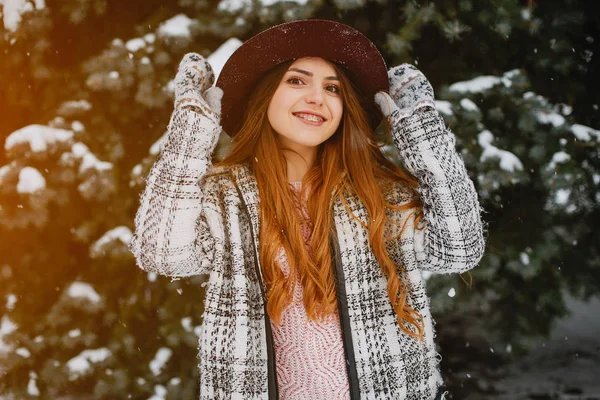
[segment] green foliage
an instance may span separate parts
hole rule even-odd
[[[591,1],[523,2],[496,0],[486,4],[472,0],[419,2],[382,0],[275,2],[263,0],[145,1],[83,0],[75,2],[48,2],[48,7],[34,8],[42,2],[24,1],[26,11],[14,27],[0,24],[0,116],[0,136],[6,147],[0,158],[0,396],[7,399],[39,398],[194,398],[198,385],[196,350],[201,323],[203,290],[201,278],[172,281],[141,272],[126,247],[143,182],[155,158],[172,108],[172,80],[182,54],[192,50],[208,56],[230,36],[243,40],[273,24],[300,18],[331,18],[357,27],[379,46],[389,66],[412,61],[428,76],[436,90],[439,108],[457,138],[457,145],[480,193],[488,234],[487,256],[473,272],[471,289],[457,276],[434,276],[427,281],[435,315],[476,315],[484,327],[486,344],[493,349],[520,349],[533,336],[548,334],[553,322],[565,313],[564,293],[584,298],[600,292],[600,240],[592,221],[599,220],[600,132],[587,126],[600,127],[597,92],[590,89],[598,72],[598,27],[594,25]],[[35,139],[41,135],[54,138],[43,149]],[[175,21],[182,35],[164,29],[168,21]],[[21,136],[22,141],[11,146],[7,140]],[[220,151],[228,144],[224,136]]]

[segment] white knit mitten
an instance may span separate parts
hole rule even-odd
[[[214,82],[214,74],[211,66],[204,57],[196,53],[189,53],[185,55],[180,63],[178,71],[175,78],[175,108],[188,107],[196,107],[204,114],[219,124],[221,106],[222,90],[212,86]]]
[[[431,107],[435,109],[434,92],[432,86],[422,72],[412,65],[408,64],[402,64],[389,70],[388,73],[390,89],[388,94],[384,92],[378,92],[375,96],[375,101],[392,126],[402,119],[412,115],[414,111],[422,107]]]
[[[205,158],[211,154],[214,149],[222,130],[220,125],[221,103],[223,92],[219,87],[211,87],[214,82],[214,74],[212,68],[205,58],[195,53],[188,53],[183,57],[174,81],[175,85],[175,109],[172,115],[169,127],[169,139],[164,147],[176,152],[196,150],[190,156]],[[181,140],[185,137],[193,138],[194,144],[190,146],[186,141]]]

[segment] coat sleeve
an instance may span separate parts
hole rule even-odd
[[[417,263],[421,269],[439,273],[461,273],[475,267],[483,256],[485,245],[482,220],[480,216],[481,210],[474,184],[468,176],[462,159],[456,151],[454,134],[447,128],[441,115],[432,107],[422,107],[417,109],[409,116],[400,120],[392,129],[392,135],[404,165],[417,179],[419,183],[418,191],[423,205],[423,217],[419,224],[419,228],[414,230],[414,247]]]
[[[211,165],[211,156],[218,138],[214,137],[214,128],[202,113],[201,109],[193,107],[183,107],[174,109],[168,128],[167,137],[160,155],[150,171],[135,219],[135,231],[130,244],[130,248],[136,259],[137,263],[143,270],[173,277],[181,277],[208,273],[215,253],[215,237],[221,236],[222,230],[220,219],[217,211],[202,206],[210,186],[201,184]]]

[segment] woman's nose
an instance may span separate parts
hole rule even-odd
[[[311,87],[309,91],[306,95],[305,99],[307,103],[312,104],[322,105],[323,101],[323,95],[322,90],[320,87],[314,86],[315,87]]]

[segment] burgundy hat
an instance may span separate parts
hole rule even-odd
[[[389,91],[387,68],[385,62],[375,45],[356,29],[335,21],[312,19],[295,21],[274,26],[252,37],[244,43],[233,53],[224,66],[220,74],[216,85],[224,91],[221,122],[224,129],[230,136],[234,136],[241,126],[247,101],[258,80],[269,70],[286,61],[306,57],[318,57],[332,61],[342,68],[368,103],[366,107],[372,127],[376,127],[382,119],[374,102],[374,96],[379,90]]]

